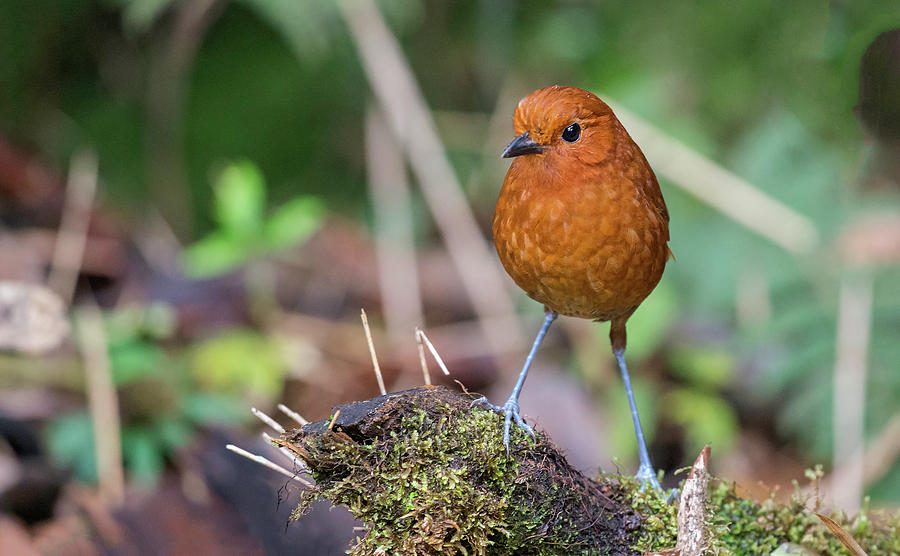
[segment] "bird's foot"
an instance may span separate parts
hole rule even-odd
[[[476,399],[471,402],[470,407],[480,406],[486,409],[490,409],[497,412],[503,412],[503,408],[499,406],[493,404],[489,401],[487,397],[483,396]]]
[[[505,415],[504,424],[503,442],[508,454],[510,450],[509,445],[511,424],[513,420],[520,427],[533,438],[535,438],[535,434],[532,428],[524,421],[519,412],[519,405],[515,398],[509,398],[503,406],[498,406],[491,403],[484,397],[472,401],[472,405],[480,405],[491,409]]]
[[[665,496],[667,502],[671,504],[677,502],[679,494],[678,488],[673,488],[667,492],[662,488],[655,471],[651,466],[642,464],[639,469],[635,477],[639,482],[641,492],[649,485],[661,495]]]
[[[655,471],[651,465],[641,464],[635,477],[640,482],[642,491],[647,485],[649,485],[658,491],[662,492],[663,490],[660,484]]]

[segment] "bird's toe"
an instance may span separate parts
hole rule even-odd
[[[493,404],[489,401],[487,397],[483,396],[474,400],[470,403],[470,407],[480,406],[486,409],[490,409],[497,412],[502,412],[505,410],[501,407]]]
[[[641,489],[642,489],[649,485],[658,491],[662,492],[663,490],[660,484],[656,473],[652,467],[647,465],[641,465],[636,475],[636,479],[641,483]]]
[[[516,400],[510,399],[504,405],[501,411],[505,414],[505,432],[504,439],[508,440],[508,432],[512,421],[514,420],[516,424],[532,437],[534,438],[535,434],[532,428],[524,420],[521,416],[519,410],[519,406]]]

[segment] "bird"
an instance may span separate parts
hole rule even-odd
[[[538,89],[521,99],[514,112],[514,137],[500,156],[513,159],[499,193],[491,229],[497,254],[508,275],[529,297],[545,305],[545,318],[507,402],[499,407],[482,398],[476,401],[505,415],[503,440],[508,452],[511,421],[534,437],[533,429],[520,417],[518,399],[532,361],[551,324],[561,315],[611,323],[609,338],[625,386],[638,445],[640,463],[636,478],[643,484],[662,490],[648,453],[625,360],[626,322],[661,279],[667,260],[674,258],[669,246],[669,215],[656,177],[642,152],[606,103],[590,92],[575,87],[555,85]]]

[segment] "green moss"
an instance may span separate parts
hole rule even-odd
[[[511,443],[521,463],[508,455],[502,441],[502,418],[494,412],[452,403],[430,403],[398,410],[392,406],[380,410],[384,417],[369,426],[378,429],[375,433],[352,431],[354,438],[338,429],[318,434],[303,434],[291,440],[308,461],[318,488],[310,496],[326,498],[347,508],[368,527],[368,533],[350,550],[354,554],[594,554],[607,552],[584,540],[585,528],[570,507],[589,502],[578,497],[585,486],[561,472],[559,463],[539,450],[550,450],[513,426]],[[612,532],[634,529],[623,525],[618,511],[604,516]],[[295,513],[301,516],[311,500],[308,495]],[[562,486],[551,481],[563,477]]]
[[[435,553],[505,553],[522,544],[527,536],[539,528],[543,520],[541,508],[511,509],[508,501],[516,485],[517,465],[515,460],[507,456],[494,412],[474,408],[469,419],[452,419],[452,408],[446,405],[436,408],[445,414],[434,420],[424,409],[403,416],[398,427],[382,438],[376,438],[366,443],[324,441],[317,446],[320,472],[312,473],[320,488],[319,494],[337,503],[346,505],[354,515],[369,526],[369,532],[354,549],[355,553],[368,554],[380,549],[387,553],[410,552],[428,545]],[[511,442],[525,444],[532,441],[516,428]],[[336,472],[333,466],[347,466],[346,472]],[[518,514],[515,519],[507,518],[510,513]],[[367,470],[350,466],[370,466]]]
[[[750,554],[769,554],[784,542],[799,544],[817,553],[825,555],[848,553],[839,539],[830,532],[810,508],[810,500],[801,496],[798,488],[788,505],[775,502],[774,493],[761,503],[739,498],[732,483],[718,481],[710,491],[710,502],[713,512],[712,520],[717,532],[717,540],[722,553],[739,555]],[[851,519],[839,511],[829,516],[836,521],[858,541],[869,554],[890,555],[900,555],[900,515],[889,516],[886,512],[873,512],[865,508]]]
[[[594,483],[570,467],[563,456],[541,435],[534,441],[516,426],[512,428],[513,458],[508,455],[502,441],[502,417],[493,412],[469,407],[469,400],[444,388],[421,388],[344,406],[329,428],[329,421],[310,424],[283,439],[307,461],[318,487],[303,495],[294,517],[302,516],[313,499],[323,497],[346,507],[367,526],[369,532],[350,549],[353,554],[617,554],[628,555],[672,549],[676,543],[678,510],[654,489],[642,489],[633,478],[607,474]],[[800,545],[820,555],[846,554],[839,540],[820,521],[798,489],[789,504],[776,503],[774,494],[761,503],[738,497],[733,484],[713,479],[709,486],[709,529],[713,536],[711,552],[725,556],[769,555],[785,542]],[[865,510],[851,519],[841,515],[832,515],[871,555],[900,555],[900,517]],[[822,474],[818,469],[808,475],[815,487]]]
[[[614,490],[618,501],[634,509],[642,518],[642,527],[635,531],[632,538],[632,547],[640,553],[660,551],[674,547],[677,539],[677,507],[667,501],[667,495],[652,488],[643,488],[639,481],[633,477],[627,477],[615,474],[602,474],[600,480],[605,483],[618,486]]]
[[[714,479],[710,486],[709,500],[710,510],[710,527],[714,537],[713,553],[725,556],[769,555],[785,542],[801,545],[817,554],[832,555],[848,553],[839,540],[832,534],[810,508],[810,500],[801,496],[798,487],[789,504],[777,503],[774,492],[762,503],[738,497],[734,484]],[[642,552],[661,551],[675,546],[677,534],[677,508],[666,502],[661,494],[651,489],[641,490],[635,479],[606,474],[603,481],[619,481],[622,488],[617,491],[643,518],[642,528],[635,534],[633,547]],[[900,555],[900,515],[890,515],[885,512],[873,512],[865,508],[852,519],[838,512],[830,516],[849,532],[870,554]],[[806,475],[815,482],[822,476],[819,472]]]

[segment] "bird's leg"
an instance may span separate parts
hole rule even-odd
[[[638,413],[629,375],[624,356],[625,347],[612,350],[615,356],[623,379],[630,406],[633,423],[637,439],[640,461],[640,465],[636,477],[642,484],[649,484],[658,490],[662,490],[655,471],[651,463]]]
[[[512,420],[534,438],[534,433],[532,429],[522,418],[519,413],[518,398],[530,367],[537,351],[552,322],[557,318],[558,312],[547,310],[543,324],[534,342],[510,396],[503,406],[497,406],[489,403],[487,399],[483,397],[476,400],[472,403],[487,406],[505,415],[503,440],[508,453],[509,447],[510,428]]]

